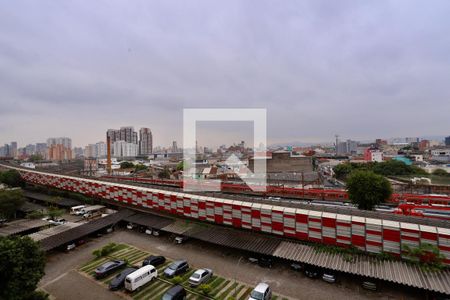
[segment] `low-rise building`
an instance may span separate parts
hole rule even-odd
[[[383,160],[383,152],[380,151],[380,150],[372,148],[367,148],[364,153],[364,159],[365,161],[376,162],[382,162]]]

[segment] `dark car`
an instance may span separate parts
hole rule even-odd
[[[159,265],[164,264],[166,260],[164,256],[153,256],[153,255],[144,259],[142,266],[151,265],[155,266],[155,267]]]
[[[319,276],[319,270],[315,268],[305,268],[305,275],[308,277],[313,279],[314,278],[318,278]]]
[[[258,265],[262,267],[271,268],[272,268],[272,259],[268,257],[262,257],[258,259]]]
[[[105,277],[115,271],[118,270],[126,265],[125,261],[121,260],[112,260],[114,261],[109,261],[105,263],[98,267],[95,271],[95,277],[97,278],[101,278]]]
[[[185,273],[189,268],[189,266],[186,260],[179,260],[170,264],[164,271],[164,275],[167,277],[173,277],[177,275]]]
[[[186,299],[186,290],[180,285],[176,285],[165,292],[162,297],[161,300],[181,300]]]
[[[126,268],[113,279],[112,280],[109,285],[109,289],[112,290],[118,290],[122,288],[124,286],[125,278],[130,274],[137,270],[136,268]]]
[[[292,263],[290,266],[292,270],[296,271],[300,271],[303,270],[303,265],[302,265],[298,263]]]

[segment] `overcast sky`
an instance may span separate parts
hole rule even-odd
[[[22,145],[42,141],[51,136],[70,136],[76,146],[104,140],[106,129],[129,125],[151,127],[156,145],[169,145],[173,140],[182,141],[182,108],[266,108],[268,117],[268,137],[270,143],[291,141],[312,142],[332,141],[336,132],[344,138],[369,139],[390,136],[450,135],[450,1],[331,1],[248,1],[153,1],[16,1],[2,1],[0,9],[0,144],[16,140]],[[215,145],[240,141],[250,135],[252,127],[245,123],[241,130],[235,126],[205,126],[202,131],[201,143]]]

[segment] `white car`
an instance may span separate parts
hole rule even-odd
[[[190,277],[188,281],[191,286],[199,286],[199,285],[207,282],[213,275],[213,271],[210,269],[200,269],[196,271],[190,276]]]
[[[48,220],[49,223],[56,225],[62,225],[66,223],[66,220],[61,218],[59,218],[54,220],[52,219]]]
[[[249,300],[270,300],[272,296],[272,292],[270,287],[268,284],[264,283],[259,283],[252,291],[250,295]]]
[[[131,230],[136,226],[132,223],[128,223],[126,227],[127,227],[127,229]]]

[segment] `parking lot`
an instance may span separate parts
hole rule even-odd
[[[212,289],[209,297],[216,299],[227,299],[230,297],[237,299],[247,299],[253,287],[230,278],[225,278],[215,274],[208,282]],[[107,258],[94,259],[78,269],[83,273],[90,278],[94,278],[94,270],[102,264],[111,259],[126,260],[130,265],[137,266],[141,266],[143,259],[152,253],[127,245],[119,245],[119,250],[114,252]],[[137,300],[144,299],[149,299],[153,300],[160,299],[163,293],[168,289],[174,285],[171,279],[167,279],[162,275],[164,270],[172,261],[167,259],[165,263],[157,267],[159,279],[146,285],[142,289],[131,294],[121,292],[123,297],[130,297]],[[189,287],[188,280],[195,270],[195,266],[190,266],[190,270],[181,276],[182,280],[181,284],[187,289],[188,293],[187,299],[202,299],[204,298],[198,288]],[[104,278],[97,281],[106,287],[114,276],[121,271],[117,271]],[[287,300],[287,297],[283,297],[279,295],[274,294],[272,299],[278,299]]]
[[[107,290],[106,285],[100,285],[90,276],[81,270],[82,266],[94,259],[92,251],[110,242],[123,243],[134,247],[139,251],[144,251],[149,253],[163,255],[170,259],[186,258],[193,267],[207,267],[213,269],[216,275],[225,279],[220,286],[215,286],[215,292],[230,290],[226,293],[234,295],[234,279],[238,281],[239,296],[245,299],[246,286],[251,287],[262,281],[268,283],[273,289],[275,294],[282,295],[279,299],[287,298],[292,299],[328,299],[332,298],[341,299],[345,298],[358,299],[420,299],[422,296],[403,288],[385,286],[378,292],[372,292],[364,290],[360,287],[360,282],[341,276],[337,284],[329,284],[319,279],[311,280],[302,273],[293,271],[289,267],[289,262],[276,262],[272,269],[263,268],[255,264],[250,263],[247,256],[242,256],[241,252],[192,240],[180,245],[174,244],[173,237],[165,236],[155,237],[128,230],[119,230],[115,232],[93,240],[69,253],[54,253],[49,255],[45,275],[40,284],[41,287],[58,298],[60,292],[60,283],[79,288],[66,289],[63,295],[65,299],[87,299],[93,296],[101,298],[105,293],[110,295],[110,299],[130,297],[121,293],[112,293]],[[95,286],[85,291],[83,287],[86,279]],[[158,290],[152,290],[151,294],[144,297],[159,296]],[[134,259],[140,259],[146,254],[138,255]],[[161,292],[164,288],[160,286]]]

